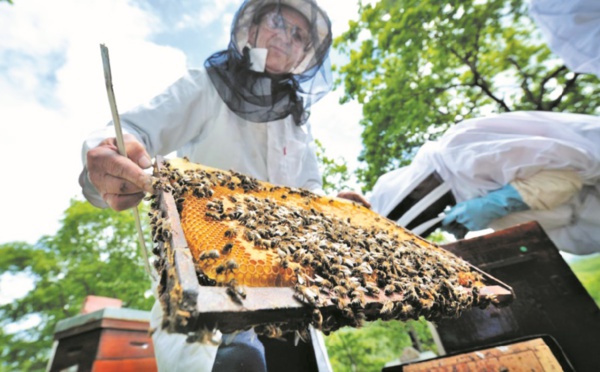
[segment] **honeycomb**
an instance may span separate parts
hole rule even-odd
[[[205,199],[188,195],[183,203],[181,222],[190,250],[199,269],[208,277],[219,283],[227,283],[234,279],[241,285],[255,287],[292,286],[294,282],[292,278],[294,265],[284,268],[277,253],[264,245],[271,244],[254,238],[254,231],[233,221],[223,221],[218,217],[220,208],[225,213],[230,213],[237,208],[235,203],[225,194],[223,187],[217,186],[210,203],[216,204],[218,209],[208,207]],[[242,200],[244,195],[230,194],[230,197]]]
[[[461,311],[474,305],[483,307],[487,305],[477,294],[484,285],[480,273],[451,253],[415,235],[376,213],[354,202],[316,195],[306,190],[273,185],[233,171],[224,171],[195,164],[185,159],[172,159],[166,162],[154,188],[170,191],[175,198],[184,234],[195,263],[201,285],[215,285],[228,286],[232,297],[240,296],[242,287],[294,287],[298,299],[318,309],[322,304],[333,304],[346,321],[322,317],[318,311],[314,314],[313,325],[326,331],[345,325],[358,326],[365,318],[366,298],[384,296],[378,318],[414,319],[422,315],[431,321],[444,316],[458,316]],[[152,233],[160,238],[163,233],[155,216]]]

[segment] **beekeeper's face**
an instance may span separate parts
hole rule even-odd
[[[291,8],[282,6],[270,11],[263,16],[258,26],[253,26],[249,35],[251,43],[257,48],[267,48],[266,71],[273,74],[278,74],[289,73],[302,61],[309,46],[310,41],[309,24],[305,17],[297,11]]]

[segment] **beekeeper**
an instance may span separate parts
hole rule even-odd
[[[547,41],[549,48],[555,53],[562,58],[568,68],[574,72],[594,74],[600,77],[600,0],[529,0],[529,13],[541,31]]]
[[[385,174],[379,178],[369,199],[374,210],[424,236],[440,226],[462,237],[467,230],[474,231],[489,228],[497,230],[533,220],[537,220],[560,250],[579,255],[600,252],[600,154],[600,118],[588,115],[536,111],[532,112],[513,112],[466,120],[452,127],[439,140],[427,142],[420,148],[411,164]]]
[[[231,169],[272,183],[321,192],[322,185],[308,119],[309,108],[330,90],[332,81],[328,55],[332,39],[330,19],[314,0],[246,0],[234,17],[228,49],[212,54],[205,62],[203,69],[192,70],[148,103],[122,114],[121,121],[125,133],[128,158],[118,155],[112,124],[94,133],[83,144],[84,169],[79,179],[85,196],[95,206],[122,210],[138,205],[145,192],[152,192],[150,176],[142,170],[151,166],[151,158],[158,154],[166,155],[176,150],[179,157],[187,156],[191,161],[226,170]],[[266,371],[266,366],[263,346],[252,331],[226,336],[229,340],[218,347],[198,343],[187,344],[183,335],[167,334],[161,330],[162,311],[157,301],[153,309],[151,326],[158,330],[152,335],[159,369],[163,371]]]

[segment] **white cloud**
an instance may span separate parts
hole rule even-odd
[[[0,43],[0,56],[10,56],[20,62],[0,67],[0,88],[3,93],[0,97],[0,156],[7,160],[4,171],[10,181],[0,183],[0,194],[4,196],[5,204],[2,225],[6,227],[0,235],[0,242],[22,240],[33,243],[43,234],[52,234],[58,227],[58,222],[70,199],[81,194],[76,180],[80,169],[80,149],[83,138],[92,130],[105,124],[111,118],[104,82],[99,43],[105,41],[110,50],[113,81],[118,106],[121,111],[148,99],[182,74],[186,64],[186,56],[181,50],[149,43],[146,39],[159,20],[121,1],[90,1],[86,2],[63,0],[50,2],[33,0],[29,2],[18,2],[0,12],[0,23],[4,26],[5,34]]]
[[[341,91],[337,90],[328,94],[311,109],[311,113],[310,120],[314,137],[318,139],[323,145],[327,156],[335,159],[342,158],[346,161],[350,170],[353,171],[358,167],[359,163],[357,159],[362,149],[362,143],[360,137],[362,130],[358,123],[362,115],[362,109],[359,104],[354,101],[348,103],[340,108],[339,101],[341,95]]]
[[[25,273],[9,274],[5,273],[0,276],[0,306],[7,304],[23,296],[23,293],[26,293],[34,288],[33,280]]]
[[[220,0],[215,2],[210,6],[206,6],[201,9],[198,19],[202,25],[202,23],[206,24],[211,23],[218,19],[222,18],[224,14],[228,15],[232,19],[233,14],[242,3],[242,1],[238,0]],[[227,35],[229,32],[229,25],[227,31]]]
[[[334,37],[339,36],[348,29],[348,24],[349,20],[354,20],[358,19],[358,0],[350,1],[345,0],[342,7],[340,0],[319,0],[318,3],[327,14],[332,22],[332,30]]]

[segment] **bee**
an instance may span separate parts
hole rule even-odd
[[[323,318],[321,311],[319,309],[315,308],[313,311],[312,316],[312,322],[315,327],[315,328],[320,329],[322,328]]]
[[[270,248],[275,248],[279,246],[281,242],[281,239],[277,238],[272,238],[271,241]]]
[[[339,265],[333,265],[331,268],[334,274],[339,274],[343,276],[351,276],[352,272],[351,271],[347,266],[341,265],[337,264]]]
[[[212,259],[216,259],[220,257],[220,253],[216,250],[214,249],[212,250],[206,251],[202,252],[202,253],[199,257],[200,260]]]
[[[328,280],[317,275],[315,275],[315,277],[314,281],[316,285],[321,287],[330,289],[333,288],[333,284]]]
[[[288,256],[289,252],[283,247],[278,247],[277,249],[277,253],[280,258],[284,258],[284,257]]]
[[[364,307],[366,303],[365,297],[363,292],[359,290],[354,290],[350,295],[352,298],[351,303],[353,306],[360,307]]]
[[[237,199],[233,196],[231,195],[227,197],[229,198],[229,200],[233,203],[237,203]]]
[[[422,309],[427,311],[431,310],[434,304],[434,301],[431,299],[420,299],[420,302]]]
[[[224,236],[229,238],[238,236],[237,235],[237,230],[234,228],[230,228],[225,231]]]
[[[221,264],[219,264],[215,269],[216,274],[219,275],[220,275],[224,273],[226,268],[225,265]]]
[[[204,198],[206,195],[203,188],[199,187],[195,188],[194,188],[192,193],[194,197],[199,198]]]
[[[254,219],[250,218],[246,220],[244,224],[247,228],[252,229],[256,228],[257,224],[257,221]]]
[[[252,242],[253,240],[255,243],[255,245],[260,245],[260,242],[261,238],[259,234],[254,231],[248,230],[247,229],[245,235],[247,240]]]
[[[318,293],[314,292],[311,288],[301,285],[296,285],[296,289],[299,293],[301,298],[300,299],[305,301],[309,303],[314,306],[316,306],[318,302]]]
[[[365,288],[368,294],[372,296],[374,296],[380,293],[380,291],[378,287],[374,284],[370,283],[365,284]]]
[[[400,308],[400,313],[403,317],[407,317],[411,314],[413,310],[413,306],[409,304],[402,304]]]
[[[284,341],[286,341],[284,337],[283,336],[283,332],[279,326],[272,324],[267,324],[265,325],[259,326],[255,328],[256,332],[267,337],[277,339]]]
[[[365,262],[363,262],[363,263],[356,267],[352,270],[353,274],[357,275],[360,274],[367,275],[371,275],[373,272],[373,270],[369,264]]]
[[[357,265],[356,264],[355,261],[349,258],[345,257],[343,259],[344,266],[345,265],[349,267],[353,267]]]
[[[297,282],[299,285],[303,285],[308,281],[304,278],[307,277],[302,273],[300,272],[299,267],[295,267],[294,270],[295,273],[297,278]]]
[[[236,269],[239,268],[239,264],[233,259],[229,259],[225,264],[225,271],[229,271],[232,272]]]
[[[388,315],[391,314],[394,308],[394,304],[392,301],[388,300],[384,302],[382,307],[380,311],[380,314],[384,315]]]
[[[240,304],[242,303],[242,299],[246,299],[246,294],[245,290],[242,286],[238,285],[237,280],[233,279],[228,283],[226,292],[230,296],[233,301],[238,303]]]
[[[239,205],[231,215],[231,218],[234,219],[239,220],[245,217],[245,210],[240,206]]]
[[[229,253],[232,249],[234,245],[232,243],[228,242],[229,243],[226,243],[222,249],[222,253],[225,254]]]
[[[227,295],[228,294],[232,301],[233,301],[239,304],[242,304],[242,300],[238,296],[236,291],[233,287],[229,286],[228,286],[226,290]]]
[[[355,315],[351,307],[346,307],[340,310],[342,310],[342,315],[346,318],[350,319],[354,319],[355,317]],[[357,326],[357,324],[354,325]],[[352,322],[351,324],[353,324]]]
[[[305,266],[309,265],[313,260],[313,255],[309,253],[307,253],[302,259],[301,264]]]
[[[409,287],[403,292],[403,296],[406,301],[414,301],[418,300],[419,297],[414,287]]]
[[[349,300],[341,297],[331,296],[330,299],[332,303],[334,303],[339,310],[342,310],[348,307],[349,305]]]
[[[306,252],[302,247],[294,252],[292,256],[294,261],[297,262],[301,261]]]
[[[206,203],[206,207],[209,209],[213,210],[217,210],[218,211],[220,209],[218,204],[216,202],[210,201]]]
[[[208,188],[207,189],[206,187],[205,192],[209,197],[212,197],[214,193],[214,191],[212,189]]]
[[[204,214],[208,217],[214,218],[212,219],[219,221],[217,220],[221,220],[221,216],[217,214],[211,212],[207,212]]]
[[[339,297],[343,297],[347,295],[347,289],[342,286],[338,285],[333,288],[334,293],[336,293]]]
[[[392,284],[387,284],[384,289],[384,293],[388,296],[392,295],[396,290],[396,286],[395,286]]]

